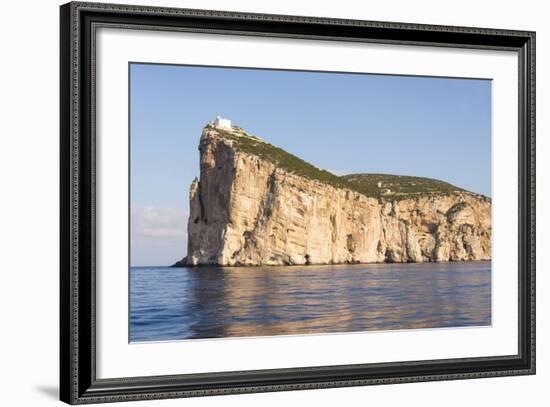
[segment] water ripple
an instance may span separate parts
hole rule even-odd
[[[341,332],[399,329],[477,326],[486,326],[491,324],[491,262],[486,262],[363,265],[224,268],[212,267],[188,268],[168,268],[160,267],[132,268],[130,272],[130,341],[173,340],[192,338],[210,338]]]

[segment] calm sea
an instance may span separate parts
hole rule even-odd
[[[191,338],[212,338],[384,330],[419,328],[482,326],[491,324],[491,262],[458,262],[452,263],[386,264],[362,265],[223,268],[215,267],[186,268],[144,267],[130,268],[130,341],[177,340]]]

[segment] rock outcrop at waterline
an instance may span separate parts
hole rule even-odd
[[[190,213],[188,228],[188,254],[179,264],[237,266],[361,263],[489,260],[491,256],[491,199],[434,180],[435,189],[415,191],[409,187],[417,183],[396,176],[397,192],[392,190],[391,179],[378,183],[379,195],[371,193],[356,180],[369,180],[369,174],[340,177],[318,168],[238,128],[221,130],[209,124],[203,131],[200,141],[200,179],[195,179],[189,189]],[[437,188],[438,182],[448,188]]]

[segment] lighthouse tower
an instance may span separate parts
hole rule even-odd
[[[217,115],[215,120],[214,121],[214,125],[216,128],[225,129],[230,129],[232,128],[231,121],[230,119],[219,117],[221,116]]]

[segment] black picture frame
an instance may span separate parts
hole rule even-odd
[[[67,403],[76,404],[304,389],[517,375],[535,374],[535,32],[352,20],[121,5],[74,2],[60,6],[60,142],[61,154],[60,177],[61,190],[60,199],[60,399]],[[519,353],[507,356],[330,366],[232,372],[102,379],[96,378],[95,307],[95,105],[94,34],[98,26],[114,26],[140,30],[170,30],[225,34],[332,40],[515,51],[519,57],[519,147],[518,190],[519,210],[518,262]]]

